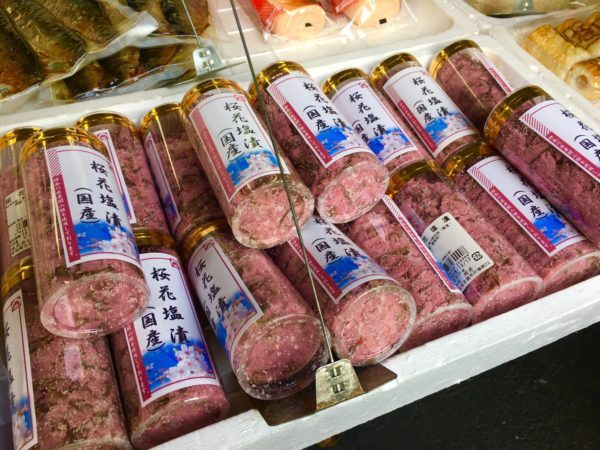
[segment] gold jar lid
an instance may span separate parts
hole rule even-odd
[[[133,122],[127,117],[111,111],[100,111],[81,117],[74,126],[85,129],[87,132],[91,127],[99,125],[114,124],[120,125],[129,128],[132,132],[137,133],[137,128]]]
[[[188,91],[184,96],[181,102],[181,107],[186,116],[194,108],[199,97],[212,91],[228,89],[236,91],[247,96],[247,94],[239,84],[234,81],[224,78],[214,78],[203,81]]]
[[[408,181],[418,176],[428,173],[438,174],[439,170],[431,160],[421,160],[409,165],[404,168],[397,171],[390,177],[390,181],[388,189],[386,193],[388,197],[393,198],[397,193],[401,191]]]
[[[70,127],[58,127],[44,130],[34,135],[25,142],[21,151],[19,162],[21,169],[29,157],[43,148],[39,145],[42,144],[44,150],[49,147],[54,143],[59,142],[65,142],[69,145],[75,145],[86,144],[95,150],[103,154],[104,156],[109,157],[108,153],[103,143],[94,135],[80,128]]]
[[[19,142],[23,142],[30,138],[43,130],[41,128],[33,127],[23,127],[11,130],[4,134],[0,139],[0,152],[4,151]]]
[[[385,59],[375,67],[372,69],[370,77],[372,83],[377,86],[381,80],[389,78],[388,73],[397,66],[401,64],[409,62],[413,63],[417,63],[417,65],[420,65],[419,61],[412,55],[408,53],[400,53],[391,56]]]
[[[334,95],[341,86],[341,85],[347,81],[356,79],[360,78],[370,83],[368,74],[362,70],[357,68],[348,68],[336,73],[327,79],[322,85],[322,89],[326,95],[330,97]]]
[[[176,246],[175,242],[171,235],[161,231],[144,228],[136,228],[134,227],[132,231],[138,248],[142,249],[145,247],[166,247],[175,250]]]
[[[162,115],[177,111],[181,115],[181,107],[180,103],[174,102],[173,103],[169,103],[158,106],[149,111],[140,121],[140,131],[141,135],[145,135],[148,129],[154,121],[158,119]]]
[[[485,126],[485,136],[491,143],[495,143],[497,139],[500,130],[507,120],[509,120],[517,109],[526,102],[539,97],[551,98],[544,90],[537,86],[528,86],[514,92],[499,103],[492,111],[488,117]]]
[[[471,40],[460,40],[449,45],[435,55],[430,65],[429,71],[432,77],[436,79],[439,71],[443,65],[447,62],[450,57],[463,50],[468,49],[476,49],[482,51],[478,44]]]
[[[210,234],[216,231],[227,229],[228,225],[225,220],[214,220],[216,221],[211,221],[197,227],[188,234],[181,245],[181,254],[184,260],[188,261],[191,257],[201,241]]]
[[[294,72],[300,72],[307,75],[309,74],[304,67],[297,63],[286,61],[278,61],[263,69],[263,70],[256,75],[256,79],[258,87],[264,90],[272,83],[278,79]],[[257,99],[257,87],[254,83],[250,83],[248,90],[251,103],[255,103]]]
[[[1,281],[1,289],[0,296],[4,300],[12,289],[19,284],[29,279],[34,276],[33,264],[33,260],[31,256],[28,256],[12,266],[3,274]]]
[[[481,139],[467,144],[455,153],[447,158],[442,165],[442,171],[450,178],[452,178],[458,174],[469,168],[480,159],[498,154],[491,145],[484,140]]]

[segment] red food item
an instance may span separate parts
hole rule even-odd
[[[309,39],[318,35],[326,24],[326,15],[324,10],[316,2],[309,0],[286,0],[282,1],[274,0],[254,0],[250,3],[258,16],[262,26],[263,30],[267,33],[279,36],[288,39]]]
[[[13,416],[13,437],[15,448],[33,444],[33,449],[44,450],[63,448],[130,449],[129,443],[122,417],[110,355],[106,339],[83,340],[62,338],[48,333],[41,323],[31,259],[26,259],[6,276],[3,286],[4,308],[3,320],[8,325],[7,348],[12,356],[8,363],[9,369],[15,378],[10,388],[17,408]],[[28,353],[29,361],[24,357]]]
[[[119,380],[132,443],[137,448],[150,448],[213,423],[225,417],[229,404],[217,376],[194,310],[191,297],[184,276],[185,269],[179,264],[177,253],[172,249],[174,243],[169,236],[147,230],[137,229],[136,238],[141,254],[142,266],[151,291],[150,305],[141,318],[124,329],[112,335],[110,341]],[[182,342],[172,343],[168,336],[169,327],[174,328],[182,325],[185,332]],[[148,332],[154,330],[166,343],[147,347],[151,342]],[[164,301],[161,296],[165,291],[163,285],[174,295]]]
[[[258,87],[264,101],[267,116],[276,139],[304,182],[311,190],[316,200],[316,208],[320,216],[334,223],[343,223],[351,221],[371,209],[384,193],[389,181],[389,175],[386,169],[343,119],[335,107],[299,64],[287,62],[278,62],[263,70],[258,77]],[[252,85],[249,90],[255,107],[260,110],[257,95],[257,87]],[[292,99],[288,93],[296,93]]]
[[[597,133],[578,119],[563,106],[554,101],[540,88],[533,86],[518,90],[494,109],[486,125],[486,136],[510,163],[514,165],[533,185],[598,247],[600,243],[600,166],[594,151],[600,143],[593,138]],[[535,127],[527,125],[523,120],[533,107],[545,109],[555,115],[546,116],[546,120]],[[580,140],[574,143],[562,137],[576,134]],[[549,134],[535,132],[536,128],[542,130]],[[558,145],[552,145],[547,139],[554,140]],[[588,167],[589,171],[584,170],[581,166]],[[586,147],[580,144],[585,140]],[[580,123],[587,128],[583,130]],[[558,148],[565,148],[564,152]],[[575,160],[580,161],[580,166]]]
[[[123,195],[124,202],[129,211],[129,218],[132,226],[150,229],[168,233],[169,229],[160,202],[142,143],[135,125],[125,117],[114,113],[98,113],[83,117],[76,125],[96,135],[103,143],[109,152],[116,176]]]
[[[149,293],[139,266],[139,258],[126,216],[103,217],[106,206],[101,204],[98,185],[102,185],[105,192],[112,192],[110,203],[114,202],[114,212],[125,211],[117,193],[117,185],[104,149],[98,139],[80,129],[49,129],[29,141],[21,153],[20,163],[30,223],[32,250],[36,264],[35,268],[42,323],[51,333],[66,337],[82,338],[106,334],[121,328],[140,314],[147,304]],[[93,197],[79,197],[81,211],[72,209],[74,192],[79,183],[96,187],[83,192],[93,192]],[[62,187],[60,208],[53,197],[53,185]],[[46,154],[61,158],[58,172],[55,164],[48,166]],[[102,162],[95,169],[104,173],[96,173],[88,163],[90,157]],[[57,174],[51,178],[48,167],[53,167]],[[99,223],[104,224],[99,235],[95,225]],[[95,219],[87,224],[81,221],[87,217]],[[61,170],[68,166],[73,173]],[[95,174],[96,178],[89,176],[90,170]],[[84,206],[91,208],[84,212]],[[70,203],[64,204],[67,197]]]
[[[314,218],[303,231],[303,238],[309,257],[318,297],[327,326],[331,334],[333,347],[338,357],[349,359],[353,365],[362,366],[374,364],[390,356],[405,342],[414,326],[416,307],[410,294],[406,291],[335,227],[320,218]],[[269,250],[275,261],[306,300],[314,302],[314,297],[307,271],[299,252],[299,242],[297,238],[289,243]],[[319,261],[319,250],[329,248],[335,253],[325,259],[333,262],[327,266],[323,260]],[[349,258],[335,258],[335,256],[350,255],[351,263],[343,262]],[[336,261],[344,263],[336,266]]]
[[[141,122],[141,127],[145,149],[171,231],[178,242],[182,242],[194,228],[208,221],[220,219],[224,216],[196,154],[183,125],[179,103],[161,105],[149,112]]]
[[[470,280],[463,292],[474,307],[473,314],[474,323],[518,307],[537,298],[542,286],[542,281],[535,272],[502,235],[481,215],[429,164],[418,163],[395,175],[395,180],[399,189],[392,197],[419,234],[431,229],[431,223],[450,213],[455,219],[493,263]]]
[[[451,178],[460,191],[503,236],[509,236],[511,244],[538,273],[544,281],[545,294],[549,294],[561,290],[600,273],[600,252],[586,239],[574,230],[562,216],[551,209],[548,203],[525,182],[517,179],[520,175],[507,161],[500,158],[489,145],[482,142],[471,146],[450,158],[445,165],[444,170]],[[472,168],[480,163],[503,167],[507,165],[512,170],[499,174],[504,179],[495,181],[509,187],[511,194],[516,189],[529,210],[534,207],[534,217],[548,217],[536,227],[535,222],[528,216],[517,213],[513,216],[499,203],[504,201],[513,212],[519,204],[517,199],[512,202],[497,185],[493,192],[499,192],[498,198],[487,192],[472,174]],[[514,188],[510,189],[506,179],[511,176],[511,172],[515,174]],[[531,228],[529,232],[523,229],[517,217]],[[548,253],[537,242],[547,245]],[[557,232],[560,236],[554,237]]]
[[[250,396],[265,400],[282,398],[298,392],[313,382],[316,370],[326,362],[327,354],[319,320],[305,301],[267,255],[263,251],[244,247],[235,240],[229,231],[222,229],[216,232],[214,227],[197,228],[188,238],[183,246],[190,280],[218,339],[228,355],[234,372],[241,386]],[[218,287],[218,301],[213,293]]]
[[[487,118],[497,104],[513,91],[510,83],[497,67],[492,63],[481,49],[474,41],[463,40],[451,44],[435,56],[431,66],[432,76],[440,85],[454,102],[475,126],[479,130],[483,132]]]
[[[201,163],[237,240],[244,245],[253,248],[268,248],[285,242],[295,235],[296,231],[283,181],[274,148],[264,127],[249,103],[245,93],[239,85],[227,79],[212,79],[202,83],[187,93],[182,102],[186,128]],[[286,157],[282,154],[281,158],[287,183],[299,224],[303,227],[314,211],[314,199],[309,189],[304,185]]]
[[[435,262],[433,257],[403,215],[390,198],[384,198],[378,205],[365,215],[348,225],[346,234],[393,277],[413,295],[417,308],[417,316],[415,326],[409,338],[401,348],[403,350],[418,346],[468,326],[471,320],[471,306],[460,292],[440,269],[435,270],[432,266]]]

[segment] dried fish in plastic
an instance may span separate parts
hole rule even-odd
[[[39,83],[41,79],[35,58],[31,52],[11,29],[7,19],[1,12],[0,14],[0,100],[21,92]]]
[[[161,66],[165,66],[171,63],[173,59],[182,46],[180,45],[168,45],[164,46],[143,48],[141,51],[141,57],[145,67],[148,70],[154,69]]]
[[[118,32],[113,26],[109,18],[99,3],[93,0],[37,0],[39,4],[45,8],[51,13],[65,26],[75,31],[90,43],[99,46],[105,45],[117,36]]]
[[[58,23],[52,14],[42,7],[35,0],[0,0],[0,6],[6,14],[15,30],[35,53],[40,64],[40,70],[45,77],[67,73],[82,60],[86,53],[86,44],[81,37]]]
[[[146,11],[154,17],[159,24],[158,29],[152,34],[165,34],[170,35],[175,33],[166,17],[161,6],[161,0],[128,0],[128,6],[138,11]]]
[[[162,0],[162,6],[166,17],[178,35],[194,36],[194,27],[198,36],[209,26],[209,18],[208,5],[207,0]],[[185,1],[190,16],[188,16],[183,1]],[[193,22],[193,28],[190,21],[190,17]]]
[[[107,72],[98,61],[94,61],[86,66],[74,75],[64,80],[64,82],[69,89],[70,97],[81,99],[95,96],[95,91],[101,91],[115,86],[118,82],[115,76]]]
[[[122,83],[128,80],[136,77],[144,73],[145,69],[142,59],[141,53],[139,47],[130,46],[108,57],[101,60],[101,64],[105,69],[116,77],[118,83]]]

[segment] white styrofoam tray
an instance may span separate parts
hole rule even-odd
[[[568,334],[600,321],[600,276],[500,316],[387,360],[384,365],[399,375],[397,379],[358,398],[319,413],[277,427],[269,427],[255,408],[238,414],[218,423],[159,446],[160,450],[245,448],[302,448],[374,418],[548,344]],[[19,126],[32,125],[46,127],[72,124],[79,116],[100,110],[112,110],[128,116],[136,122],[151,108],[166,102],[179,101],[189,86],[181,86],[175,89],[164,89],[132,94],[5,116],[0,124],[0,133]],[[572,97],[561,85],[520,60],[489,36],[474,35],[468,38],[475,40],[514,85],[538,84],[593,127],[600,129],[599,123],[571,101]],[[411,47],[399,43],[347,53],[341,62],[326,56],[303,64],[319,82],[345,67],[358,67],[368,70],[388,55],[401,51],[412,52],[423,64],[428,65],[433,55],[457,38],[448,37],[443,40],[427,44],[422,43]],[[247,71],[229,74],[246,87],[251,75]],[[230,369],[225,367],[224,381],[231,377]]]

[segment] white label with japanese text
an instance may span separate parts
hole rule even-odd
[[[419,66],[403,69],[390,78],[384,85],[384,90],[392,100],[434,157],[438,156],[443,149],[460,138],[477,133],[468,120],[442,89],[431,77],[425,68]]]
[[[220,385],[194,307],[193,302],[181,264],[177,257],[164,253],[145,253],[140,255],[145,279],[151,292],[149,305],[140,318],[125,327],[124,331],[126,336],[130,355],[135,374],[142,407],[167,394],[187,387],[203,385]]]
[[[579,119],[561,104],[553,100],[549,100],[535,105],[518,119],[530,128],[549,143],[578,165],[598,182],[600,182],[600,133],[594,130]]]
[[[323,167],[328,167],[339,159],[350,154],[362,152],[372,153],[346,122],[333,104],[309,76],[298,71],[280,78],[270,84],[267,90],[302,136]]]
[[[398,223],[403,229],[420,252],[427,261],[449,291],[456,293],[460,293],[461,292],[454,284],[447,274],[445,270],[437,260],[429,248],[425,246],[420,236],[396,204],[389,197],[385,196],[381,199],[385,205]]]
[[[361,249],[345,235],[334,225],[321,218],[313,216],[302,230],[302,237],[307,252],[310,268],[319,283],[328,294],[332,301],[336,304],[351,290],[367,282],[377,280],[386,280],[396,283],[396,281],[391,277]],[[298,257],[302,258],[300,239],[296,237],[291,239],[288,243],[296,253]]]
[[[67,267],[89,261],[100,260],[121,260],[140,267],[138,252],[116,180],[111,168],[110,160],[94,149],[78,145],[66,145],[47,149],[45,153],[47,165],[52,182],[52,191],[53,199],[58,215],[60,229]]]
[[[491,259],[479,245],[450,213],[444,213],[430,224],[425,230],[421,237],[423,241],[443,268],[455,285],[462,291],[479,275],[495,265]]]
[[[25,201],[24,190],[21,188],[8,195],[5,199],[5,205],[9,240],[8,244],[10,248],[11,258],[30,248],[31,244],[30,239],[30,231],[29,227],[27,209]]]
[[[123,202],[130,224],[136,224],[137,221],[130,196],[118,157],[111,135],[110,131],[106,129],[104,129],[93,132],[103,143],[107,149],[112,163],[115,176],[121,193],[123,198]]]
[[[26,450],[38,444],[37,426],[29,347],[22,292],[18,291],[5,301],[3,311],[5,343],[9,384],[10,405],[12,418],[13,441],[15,450]]]
[[[527,233],[548,256],[553,256],[563,249],[585,239],[560,213],[556,211],[544,197],[539,193],[505,160],[499,156],[492,156],[481,161],[469,168],[468,172]]]
[[[338,90],[332,98],[334,104],[351,124],[355,131],[377,156],[383,164],[387,164],[396,158],[410,152],[418,152],[417,148],[400,125],[377,96],[366,80],[357,80],[348,83]]]
[[[212,236],[201,241],[190,259],[188,266],[188,274],[213,329],[220,343],[231,359],[234,355],[239,340],[246,330],[262,316],[263,312],[244,282],[219,244]]]
[[[163,166],[155,143],[151,133],[147,132],[144,141],[144,146],[146,153],[154,179],[158,188],[161,201],[164,211],[172,231],[176,229],[181,220],[181,217],[177,207],[176,200],[171,189],[167,175]]]
[[[252,181],[267,176],[280,174],[279,168],[276,156],[267,133],[256,117],[249,102],[244,94],[222,93],[211,95],[200,101],[190,114],[190,119],[194,126],[198,135],[203,143],[215,172],[226,195],[229,200],[241,189]],[[284,171],[289,175],[289,170],[284,166]]]

